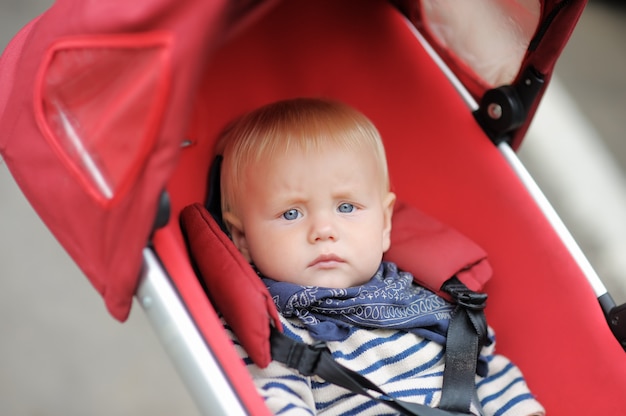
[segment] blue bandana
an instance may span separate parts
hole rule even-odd
[[[314,339],[325,341],[341,341],[347,338],[355,327],[366,328],[382,328],[403,330],[444,345],[449,322],[454,306],[432,292],[412,282],[414,277],[409,273],[399,271],[394,263],[383,262],[374,276],[369,282],[361,286],[339,289],[300,285],[263,278],[280,313],[287,318],[296,317],[305,325]]]

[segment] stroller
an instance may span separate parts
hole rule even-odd
[[[517,363],[549,415],[626,415],[626,399],[620,394],[626,384],[626,308],[616,305],[515,155],[552,73],[552,68],[586,3],[578,0],[452,2],[432,0],[279,0],[236,2],[214,1],[86,2],[62,0],[16,35],[0,61],[0,150],[12,174],[39,215],[103,297],[108,310],[118,320],[126,319],[135,295],[163,341],[203,414],[269,414],[221,323],[217,310],[239,318],[259,359],[269,360],[269,325],[272,306],[261,290],[225,285],[219,294],[197,275],[178,218],[187,205],[210,200],[209,174],[215,139],[225,124],[244,112],[279,99],[301,96],[324,96],[342,100],[366,114],[379,129],[386,146],[393,189],[400,199],[464,233],[486,250],[495,275],[483,289],[489,294],[488,321],[498,335],[498,351]],[[237,289],[245,301],[226,306],[229,293]],[[220,251],[206,254],[218,268],[225,255]]]

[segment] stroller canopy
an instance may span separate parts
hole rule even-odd
[[[122,321],[128,316],[142,263],[141,253],[154,229],[159,203],[178,162],[181,146],[185,146],[190,122],[198,108],[193,107],[198,89],[217,49],[275,6],[278,1],[191,1],[157,0],[131,3],[114,0],[93,3],[74,0],[58,0],[52,8],[24,28],[8,46],[0,62],[0,151],[15,179],[41,218],[104,298],[111,315]],[[521,83],[529,70],[542,80],[543,87],[526,106],[527,119],[510,135],[513,146],[518,146],[537,106],[555,62],[584,7],[584,1],[483,0],[468,2],[434,0],[398,0],[390,2],[426,37],[477,101],[494,86]]]

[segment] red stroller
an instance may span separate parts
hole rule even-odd
[[[365,113],[379,128],[389,155],[392,186],[400,198],[461,231],[487,250],[495,274],[485,288],[490,297],[487,316],[498,335],[498,350],[522,367],[531,388],[551,415],[593,414],[626,415],[626,400],[620,393],[626,382],[624,309],[616,306],[514,155],[546,86],[554,64],[584,6],[584,1],[490,1],[462,10],[443,1],[344,0],[241,2],[155,0],[148,3],[108,1],[96,4],[59,0],[49,11],[23,29],[10,44],[0,62],[0,150],[11,172],[38,213],[104,298],[111,315],[124,321],[135,294],[163,340],[203,414],[268,414],[191,264],[177,217],[186,205],[207,200],[207,179],[216,136],[225,123],[245,111],[279,99],[298,96],[327,96],[343,100]],[[259,291],[250,291],[249,303],[232,306],[244,317],[253,341],[267,339],[270,306]],[[454,25],[481,17],[481,23],[465,30]],[[256,353],[268,360],[268,347],[261,342]],[[515,28],[512,35],[502,33],[508,20]],[[242,311],[249,304],[261,309]]]

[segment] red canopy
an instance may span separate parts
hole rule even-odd
[[[223,42],[276,2],[212,0],[178,1],[173,0],[84,2],[79,0],[58,0],[53,7],[18,33],[5,51],[0,62],[0,152],[25,195],[48,227],[102,295],[111,314],[122,321],[128,316],[142,261],[141,252],[149,240],[160,196],[177,163],[180,147],[184,143],[196,91],[214,52]],[[584,6],[585,0],[564,1],[544,0],[538,9],[540,14],[520,67],[532,66],[547,79]],[[492,86],[484,79],[424,22],[424,1],[400,0],[394,2],[432,42],[476,99]],[[525,2],[518,0],[502,0],[503,9],[510,10]],[[514,145],[518,145],[530,119],[516,133]],[[528,112],[531,116],[538,103],[536,99]]]

